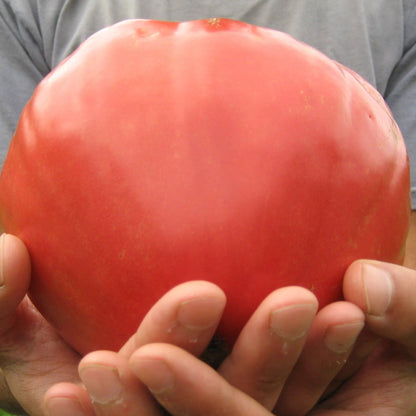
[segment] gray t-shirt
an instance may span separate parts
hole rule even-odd
[[[60,0],[0,0],[0,165],[4,159],[10,139],[16,126],[21,110],[42,78],[92,33],[115,22],[129,18],[145,18],[180,21],[214,17],[226,17],[284,31],[316,48],[359,73],[379,90],[389,104],[406,140],[411,164],[413,206],[416,210],[416,0],[228,0]]]

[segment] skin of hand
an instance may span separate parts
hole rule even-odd
[[[416,383],[415,358],[416,319],[414,311],[415,273],[412,269],[381,263],[361,261],[353,264],[346,273],[344,284],[345,298],[351,302],[337,302],[316,313],[317,303],[312,293],[296,287],[280,289],[265,299],[244,329],[231,353],[216,371],[197,358],[208,344],[218,323],[226,300],[220,288],[206,282],[191,282],[176,288],[159,301],[146,317],[136,333],[118,354],[105,351],[95,352],[84,357],[79,364],[79,373],[87,390],[80,384],[76,370],[80,357],[67,347],[38,314],[25,296],[29,282],[30,265],[24,245],[12,235],[0,240],[1,276],[4,282],[0,290],[0,360],[5,379],[16,400],[32,415],[104,415],[167,414],[155,403],[154,398],[171,414],[260,414],[347,416],[372,414],[387,415],[409,415],[415,412]],[[361,332],[365,317],[368,328]],[[41,400],[46,391],[45,404]],[[61,380],[69,382],[55,384]]]

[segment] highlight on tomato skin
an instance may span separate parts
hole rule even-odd
[[[41,82],[21,115],[0,178],[0,221],[6,232],[19,236],[29,248],[33,269],[30,296],[37,308],[73,347],[82,354],[98,349],[118,349],[135,330],[150,307],[168,290],[183,281],[203,279],[216,283],[226,292],[228,303],[218,332],[231,345],[244,323],[267,294],[280,287],[296,284],[313,290],[322,306],[342,297],[342,277],[349,263],[363,257],[401,263],[409,222],[409,169],[405,145],[399,129],[381,95],[360,76],[307,45],[283,33],[227,19],[217,18],[188,22],[128,20],[96,32]]]

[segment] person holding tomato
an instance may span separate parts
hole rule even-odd
[[[60,416],[71,415],[146,415],[213,414],[357,416],[366,414],[407,415],[416,410],[416,313],[413,300],[416,290],[416,220],[413,214],[404,266],[363,260],[352,263],[344,278],[344,301],[331,304],[318,311],[317,300],[311,291],[296,287],[280,288],[266,297],[243,329],[233,349],[215,370],[200,359],[213,338],[227,299],[220,288],[208,282],[188,282],[173,289],[156,303],[137,330],[119,352],[97,351],[82,358],[69,347],[39,314],[26,296],[30,280],[30,259],[24,244],[14,236],[3,234],[0,241],[0,364],[3,376],[1,395],[2,405],[19,414]],[[119,7],[110,1],[57,1],[52,4],[46,0],[23,4],[3,0],[0,4],[0,30],[6,53],[0,59],[0,82],[4,92],[7,85],[11,98],[0,101],[2,150],[6,151],[21,109],[38,82],[92,32],[116,21],[135,17],[178,20],[224,15],[283,30],[308,41],[369,79],[386,98],[406,138],[411,162],[416,119],[409,109],[416,89],[416,32],[416,7],[411,1],[339,2],[324,1],[317,3],[276,1],[242,2],[214,6],[211,2],[200,1],[186,7],[182,2],[156,2],[149,4],[132,0]]]

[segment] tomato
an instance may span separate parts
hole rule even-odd
[[[179,23],[141,20],[127,20],[97,32],[41,82],[22,114],[0,177],[0,219],[6,231],[20,237],[28,247],[34,269],[29,295],[38,309],[74,348],[83,353],[96,349],[118,349],[136,329],[146,312],[162,294],[181,282],[200,279],[217,283],[227,293],[228,303],[218,333],[232,343],[245,322],[265,296],[278,287],[298,284],[314,291],[322,306],[342,297],[342,274],[354,259],[365,258],[401,263],[409,220],[409,167],[403,138],[387,106],[374,88],[352,71],[286,34],[224,18]]]

